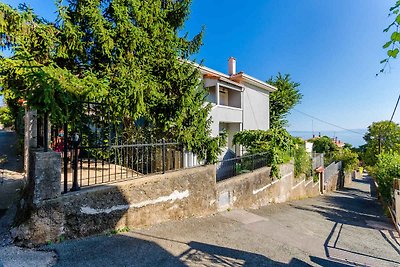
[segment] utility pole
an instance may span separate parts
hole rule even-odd
[[[379,128],[379,138],[378,136],[379,139],[378,153],[379,152],[378,154],[381,154],[381,132]]]

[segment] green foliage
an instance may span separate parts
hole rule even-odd
[[[383,153],[377,157],[377,162],[375,166],[372,171],[372,175],[375,177],[378,184],[380,193],[385,201],[391,203],[391,198],[393,187],[393,179],[400,177],[400,154],[396,153]]]
[[[307,175],[311,175],[312,167],[310,155],[306,152],[304,142],[299,138],[294,138],[283,128],[273,128],[267,131],[261,130],[247,130],[236,133],[233,139],[233,143],[243,145],[250,154],[261,153],[266,153],[268,159],[267,163],[271,168],[272,176],[279,177],[278,165],[291,161],[291,156],[293,156],[294,160],[295,175],[296,177],[303,173]]]
[[[313,182],[316,183],[319,181],[319,174],[314,172],[313,175]]]
[[[313,151],[317,153],[323,153],[324,155],[324,162],[325,166],[329,165],[334,159],[334,153],[338,151],[338,146],[334,143],[332,139],[327,136],[321,136],[323,137],[315,138],[308,141],[314,142],[313,143]]]
[[[299,103],[302,98],[302,94],[300,93],[298,88],[301,84],[291,81],[290,74],[282,75],[280,72],[276,77],[272,77],[266,82],[274,86],[278,89],[270,94],[270,128],[282,128],[287,125],[286,117],[289,113],[291,109]]]
[[[334,153],[334,160],[337,161],[342,161],[343,167],[345,172],[349,172],[356,169],[357,168],[359,164],[358,155],[357,153],[352,151],[351,149],[345,147],[340,149]]]
[[[361,153],[362,159],[366,165],[373,166],[375,165],[378,159],[379,152],[384,153],[382,152],[400,151],[400,126],[396,123],[388,121],[382,121],[378,122],[375,122],[370,125],[367,132],[364,137],[366,144],[363,153]],[[380,151],[378,150],[380,146]]]
[[[19,99],[25,99],[28,106],[42,112],[49,112],[54,123],[65,121],[75,117],[76,101],[90,97],[92,100],[105,102],[109,107],[114,126],[122,124],[130,136],[138,136],[155,140],[162,138],[176,140],[185,144],[188,149],[211,162],[215,160],[220,140],[210,138],[210,124],[209,113],[211,106],[205,103],[206,91],[200,83],[200,73],[194,65],[186,63],[190,56],[198,51],[202,43],[203,30],[190,40],[186,36],[180,37],[177,31],[182,28],[190,10],[190,0],[156,0],[152,1],[122,0],[105,1],[93,0],[71,0],[65,5],[57,0],[58,17],[56,22],[49,22],[36,16],[32,10],[23,5],[17,10],[5,4],[0,4],[0,32],[5,33],[0,36],[0,46],[10,49],[13,55],[9,58],[2,57],[0,61],[0,89],[9,105],[15,104]],[[143,126],[134,125],[138,119],[144,121]]]
[[[218,160],[218,154],[219,156],[222,150],[220,149],[225,146],[227,142],[227,132],[222,132],[224,133],[220,133],[220,135],[216,137],[212,137],[208,136],[206,139],[207,147],[206,145],[204,149],[200,149],[196,150],[196,154],[201,158],[205,159],[207,164],[208,163],[213,164],[217,162]]]
[[[2,106],[4,107],[0,107],[0,124],[1,124],[5,127],[10,127],[14,125],[14,119],[13,115],[11,111],[7,106]]]
[[[380,72],[384,72],[385,68],[389,62],[390,58],[397,58],[399,52],[400,38],[400,32],[399,28],[400,24],[400,1],[398,0],[397,0],[394,5],[390,9],[389,17],[393,17],[392,23],[390,23],[388,27],[384,29],[385,34],[386,33],[390,33],[390,40],[386,42],[383,46],[384,47],[382,48],[387,50],[387,58],[381,61],[382,62],[379,63],[384,64],[382,70],[381,68]]]
[[[284,129],[276,129],[264,130],[247,130],[238,132],[234,135],[233,142],[235,144],[239,144],[244,146],[248,152],[255,153],[268,151],[271,148],[276,148],[283,151],[289,151],[293,146],[293,142],[292,138],[288,132]]]
[[[353,150],[354,149],[352,145],[353,144],[345,143],[344,146],[344,148],[352,149]]]
[[[306,151],[304,141],[301,145],[296,144],[294,150],[293,148],[294,168],[295,177],[297,177],[301,175],[301,174],[305,174],[308,178],[312,173],[312,161],[310,155]]]
[[[293,147],[293,141],[291,136],[285,129],[281,128],[276,128],[265,131],[263,130],[247,130],[239,132],[234,135],[233,142],[235,144],[243,145],[246,149],[248,153],[252,154],[257,153],[266,153],[267,157],[267,163],[271,168],[271,175],[275,177],[279,177],[279,172],[278,168],[279,164],[285,163],[290,161],[290,152]]]
[[[332,139],[327,136],[321,136],[323,137],[313,139],[309,141],[313,142],[313,151],[317,153],[321,153],[330,154],[338,150],[338,148],[336,144],[332,141]]]

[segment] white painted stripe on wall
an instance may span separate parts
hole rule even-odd
[[[263,191],[265,190],[274,184],[282,180],[287,177],[288,177],[294,173],[292,172],[291,172],[287,174],[282,177],[282,178],[271,183],[266,185],[266,186],[263,187],[255,190],[253,190],[253,195],[258,194],[258,193]]]
[[[305,179],[303,179],[303,180],[291,188],[294,189],[300,185],[301,184],[305,182]]]
[[[312,182],[313,182],[313,179],[312,179],[307,183],[304,185],[307,186]]]
[[[166,202],[170,201],[173,202],[177,200],[180,200],[189,196],[189,190],[188,190],[181,192],[180,192],[176,190],[167,196],[162,196],[156,199],[152,199],[128,205],[117,205],[110,208],[101,209],[97,209],[85,206],[81,207],[81,213],[92,215],[105,213],[108,214],[114,211],[122,210],[126,210],[130,208],[139,208],[144,207],[149,205],[153,205],[159,203]]]

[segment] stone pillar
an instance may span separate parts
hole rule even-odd
[[[37,146],[37,111],[35,110],[30,110],[26,107],[25,106],[24,127],[25,125],[24,142],[24,171],[27,175],[29,168],[29,157],[31,148],[36,148]]]
[[[320,193],[323,194],[324,194],[325,190],[325,185],[324,180],[325,182],[324,175],[324,171],[320,172],[319,175],[320,189]]]
[[[16,226],[11,230],[11,234],[16,244],[30,247],[43,244],[49,241],[57,241],[63,233],[64,216],[61,195],[61,153],[51,151],[45,152],[31,149],[30,153],[28,179],[22,194],[22,198],[18,207],[16,222]]]
[[[319,181],[319,185],[320,193],[323,194],[324,192],[324,174],[325,170],[323,166],[323,165],[320,166],[315,169],[316,174],[317,172],[318,174]]]
[[[395,215],[396,227],[399,232],[400,230],[400,190],[396,189],[395,191],[394,189],[395,208]]]
[[[33,193],[33,197],[32,201],[35,206],[40,204],[43,200],[54,199],[61,196],[61,154],[57,152],[50,151],[46,152],[38,151],[31,151],[30,157],[29,182],[34,184]]]

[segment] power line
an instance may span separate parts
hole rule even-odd
[[[359,132],[354,131],[340,126],[326,121],[318,118],[316,117],[301,111],[296,109],[292,109],[295,111],[311,118],[324,123],[341,129],[346,131],[350,132],[364,136],[364,134]]]
[[[399,103],[400,97],[400,93],[399,96],[397,100],[397,102],[394,109],[393,113],[391,117],[390,122],[392,122],[394,116],[398,105]]]

